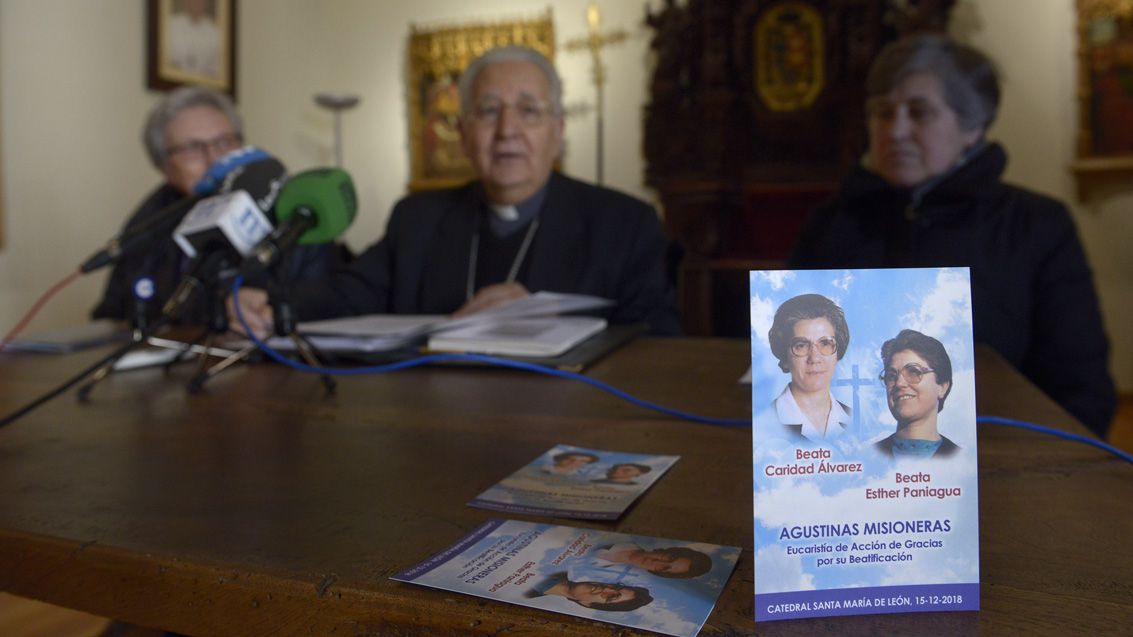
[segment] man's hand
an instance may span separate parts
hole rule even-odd
[[[237,299],[230,295],[226,301],[226,305],[229,322],[229,329],[240,334],[246,334],[236,314],[235,303],[239,303],[240,310],[245,320],[255,336],[260,339],[265,339],[271,335],[274,329],[274,314],[268,299],[268,294],[263,290],[255,288],[240,288]]]
[[[505,304],[530,295],[523,285],[515,282],[507,282],[488,286],[481,289],[467,302],[453,314],[453,318],[460,318],[496,306]]]

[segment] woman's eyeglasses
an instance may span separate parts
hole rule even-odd
[[[238,133],[224,133],[214,138],[206,140],[192,140],[166,148],[166,157],[172,157],[177,156],[199,158],[207,158],[209,150],[219,154],[225,154],[239,147],[242,143],[242,136]]]
[[[836,339],[828,337],[824,337],[815,342],[804,339],[798,339],[791,342],[790,349],[793,356],[800,358],[808,356],[812,347],[820,354],[824,356],[829,356],[834,354],[837,350],[837,343]]]
[[[908,385],[915,385],[919,384],[924,376],[929,373],[934,373],[935,370],[917,365],[918,364],[910,363],[898,370],[890,369],[886,370],[879,375],[879,379],[887,386],[895,384],[899,375]]]

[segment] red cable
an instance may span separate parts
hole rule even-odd
[[[35,303],[15,327],[0,342],[0,352],[2,352],[6,347],[27,325],[38,313],[46,302],[57,292],[71,283],[77,278],[82,275],[82,271],[75,271],[57,283],[45,292]]]

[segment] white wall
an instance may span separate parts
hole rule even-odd
[[[1078,202],[1076,183],[1068,166],[1076,154],[1077,108],[1077,45],[1076,16],[1073,0],[962,0],[955,11],[953,29],[956,35],[983,50],[996,60],[1003,75],[1004,95],[998,120],[989,135],[1003,143],[1010,156],[1006,179],[1066,202],[1071,208],[1093,269],[1112,346],[1111,366],[1122,391],[1133,391],[1133,333],[1129,329],[1129,316],[1133,315],[1133,186],[1132,178],[1123,190],[1102,192],[1087,202]]]
[[[40,293],[75,269],[82,257],[106,237],[155,179],[139,147],[139,125],[150,103],[144,88],[141,2],[41,2],[1,0],[0,5],[0,114],[5,246],[0,251],[0,324],[6,332]],[[44,309],[41,325],[53,325],[84,315],[96,297],[102,277],[92,277],[68,288]]]
[[[0,0],[0,131],[6,244],[0,252],[0,332],[13,324],[39,294],[67,274],[115,230],[144,193],[159,181],[140,148],[139,129],[145,113],[159,96],[144,89],[144,3],[127,0]],[[495,0],[473,3],[456,0],[375,1],[371,0],[240,0],[238,94],[250,141],[279,156],[292,171],[333,162],[333,118],[311,102],[314,93],[328,91],[359,93],[363,102],[343,116],[344,162],[359,189],[360,216],[346,238],[358,250],[380,236],[390,206],[403,193],[408,177],[406,51],[410,25],[451,25],[470,21],[530,18],[552,8],[567,103],[593,102],[588,53],[564,51],[561,42],[584,35],[586,0]],[[1077,203],[1068,164],[1073,157],[1076,118],[1074,0],[960,0],[953,31],[997,58],[1007,79],[1004,104],[991,136],[1003,142],[1011,154],[1008,179],[1071,203],[1095,271],[1114,348],[1114,370],[1124,391],[1133,391],[1133,338],[1122,319],[1133,311],[1132,189],[1086,204]],[[641,122],[647,84],[648,32],[641,26],[644,2],[602,0],[605,24],[630,31],[631,39],[607,50],[606,183],[645,198],[653,197],[642,185]],[[62,325],[85,315],[101,291],[103,273],[82,278],[50,303],[31,329]],[[565,171],[588,180],[594,176],[594,114],[568,119]]]

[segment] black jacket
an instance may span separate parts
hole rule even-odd
[[[1105,436],[1116,408],[1115,389],[1108,370],[1108,346],[1091,273],[1069,212],[1060,202],[1001,182],[1007,156],[999,145],[991,143],[924,193],[891,186],[877,175],[861,168],[849,177],[833,200],[817,210],[800,236],[789,264],[794,268],[848,268],[968,266],[971,274],[974,339],[992,346],[1050,396],[1100,436]]]
[[[587,294],[612,299],[617,303],[607,316],[611,323],[646,322],[654,334],[677,334],[680,330],[673,289],[665,274],[664,261],[666,245],[653,207],[627,195],[591,185],[554,173],[550,177],[537,231],[517,280],[529,290]],[[484,219],[486,207],[477,182],[462,187],[416,194],[399,201],[391,214],[384,237],[361,254],[350,267],[339,271],[328,285],[303,285],[295,295],[298,312],[303,320],[373,313],[420,314],[449,314],[465,303],[472,237]]]

